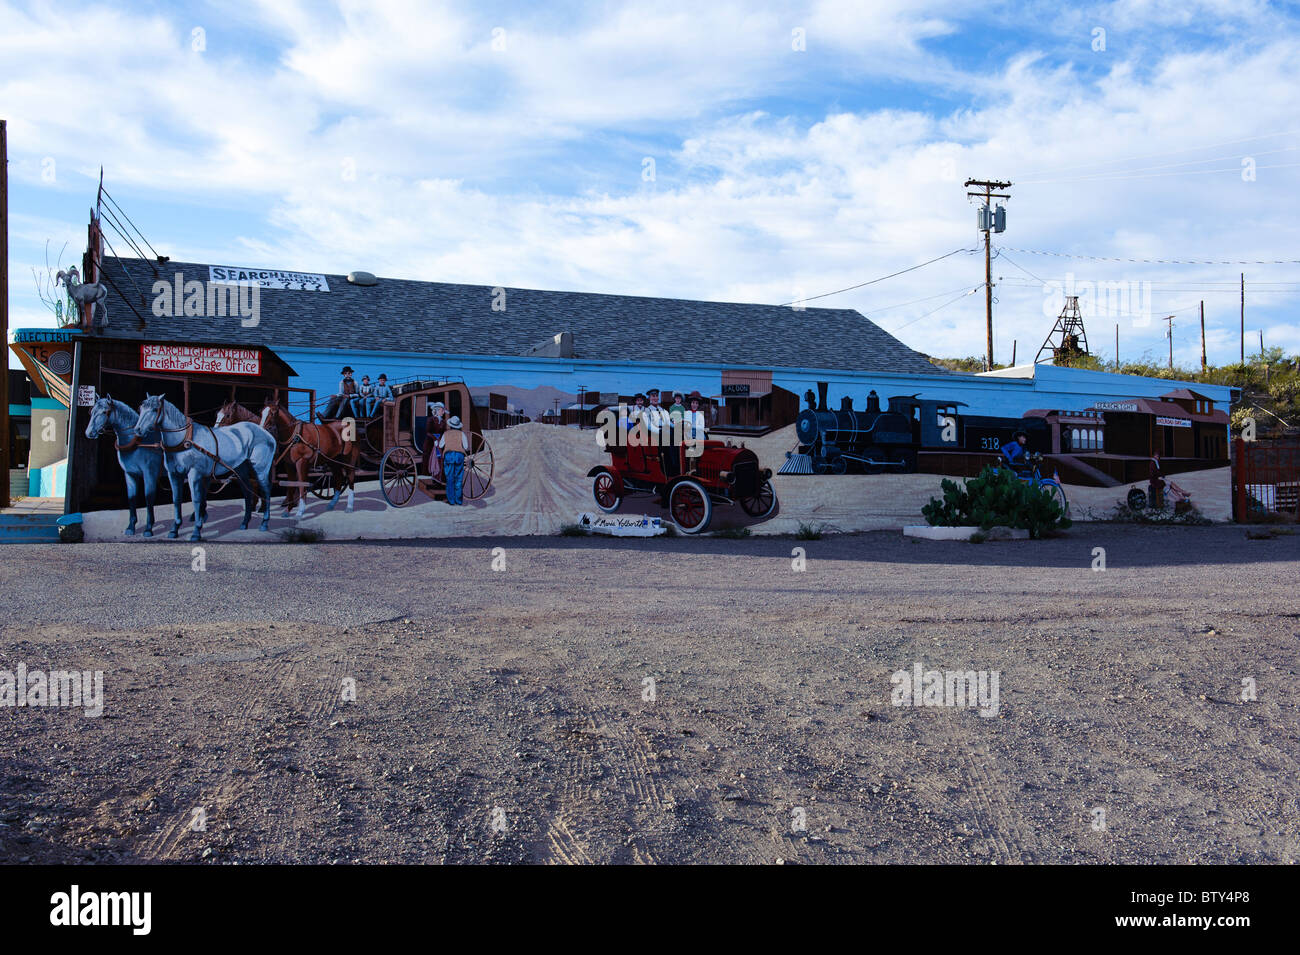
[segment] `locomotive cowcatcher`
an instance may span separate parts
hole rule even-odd
[[[760,467],[756,454],[743,446],[733,446],[728,442],[707,439],[696,444],[703,446],[698,457],[688,457],[686,444],[677,444],[673,450],[679,455],[680,474],[672,478],[666,477],[661,465],[658,446],[653,444],[605,444],[610,456],[610,466],[599,466],[589,470],[595,502],[600,510],[610,514],[617,511],[626,497],[634,494],[657,495],[661,505],[666,507],[673,521],[684,533],[693,534],[706,530],[710,524],[714,505],[738,504],[747,515],[756,518],[766,518],[776,508],[776,497],[770,479],[773,471]]]

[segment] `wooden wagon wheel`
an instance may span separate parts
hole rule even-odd
[[[334,497],[333,474],[328,468],[314,475],[309,475],[312,480],[311,490],[314,496],[321,500],[329,500]]]
[[[464,460],[463,496],[464,500],[476,500],[485,494],[491,483],[494,471],[494,463],[492,450],[480,432],[471,432],[470,437],[470,449]]]
[[[379,474],[382,493],[386,501],[394,507],[400,507],[409,502],[414,493],[418,478],[418,466],[415,457],[407,448],[399,446],[391,449],[384,455],[379,468]]]

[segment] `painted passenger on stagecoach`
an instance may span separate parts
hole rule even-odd
[[[386,374],[381,373],[378,377],[370,400],[371,404],[366,411],[366,416],[370,418],[378,414],[383,403],[395,400],[395,396],[388,382]]]
[[[374,388],[368,375],[363,375],[354,403],[360,415],[366,418],[373,417],[374,398],[373,400]]]
[[[358,391],[357,384],[353,378],[353,369],[349,366],[344,366],[341,372],[341,378],[338,392],[331,396],[320,416],[322,421],[344,417],[357,417],[358,411],[354,401]]]
[[[423,450],[425,472],[432,477],[441,479],[443,474],[443,464],[439,448],[439,440],[448,427],[445,403],[436,400],[428,403]]]

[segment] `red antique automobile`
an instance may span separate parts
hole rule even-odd
[[[589,471],[596,506],[607,514],[617,511],[625,498],[634,494],[656,495],[666,502],[671,519],[684,533],[693,534],[706,530],[710,523],[714,505],[738,504],[747,515],[756,518],[768,517],[776,507],[776,498],[770,479],[773,471],[761,467],[754,451],[722,441],[704,440],[700,456],[690,457],[684,444],[675,448],[681,462],[680,475],[667,479],[661,466],[658,447],[635,444],[605,445],[611,457],[610,466],[598,466]]]

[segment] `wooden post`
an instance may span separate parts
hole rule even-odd
[[[1234,441],[1234,463],[1233,473],[1235,488],[1235,519],[1239,522],[1245,522],[1249,519],[1246,502],[1246,479],[1245,443],[1239,435]]]
[[[1204,314],[1204,303],[1202,299],[1200,303],[1200,319],[1201,341],[1201,371],[1203,375],[1207,372],[1206,350],[1205,319]]]
[[[1245,311],[1244,288],[1244,273],[1241,274],[1240,311],[1240,346],[1241,350],[1240,357],[1240,362],[1243,367],[1245,363],[1244,340],[1244,315]]]
[[[8,371],[9,358],[8,337],[8,254],[7,229],[7,122],[0,118],[0,346],[4,353],[0,362],[0,451],[4,457],[3,467],[0,471],[0,506],[8,507],[11,491],[9,474],[10,464],[9,380]]]
[[[992,371],[994,367],[993,348],[992,300],[991,263],[991,247],[990,230],[986,229],[984,234],[985,246],[986,272],[986,370]],[[988,214],[991,226],[992,206],[988,205]]]
[[[1011,366],[1014,367],[1016,363],[1017,340],[1013,339],[1013,350],[1011,362]]]
[[[76,484],[76,472],[75,461],[78,425],[78,393],[80,388],[83,345],[80,335],[74,343],[74,361],[67,421],[66,448],[67,454],[64,493],[64,515],[78,513],[78,488]]]

